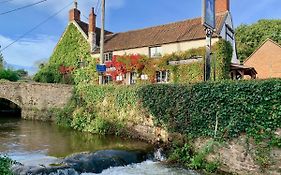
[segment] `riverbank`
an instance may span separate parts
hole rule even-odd
[[[281,126],[281,105],[280,101],[281,95],[281,79],[258,81],[221,82],[203,83],[191,85],[150,85],[127,87],[129,86],[97,86],[83,83],[76,86],[75,93],[71,102],[64,110],[57,111],[56,119],[57,123],[63,125],[82,131],[101,134],[112,134],[139,138],[156,143],[164,143],[170,145],[178,144],[178,148],[184,150],[184,145],[189,143],[195,157],[181,156],[182,158],[192,162],[200,158],[204,162],[210,162],[211,157],[216,157],[214,161],[218,161],[217,166],[220,169],[239,174],[252,174],[277,173],[281,170],[279,164],[275,162],[280,150],[280,135],[276,134]],[[201,144],[197,144],[196,140],[204,139],[208,140],[213,139],[221,144],[213,152],[223,154],[223,158],[214,156],[210,153],[203,156],[197,149],[199,145],[206,145],[206,141]],[[233,156],[237,154],[243,156],[237,156],[233,161]],[[202,167],[195,165],[195,169]],[[215,167],[216,163],[210,164]],[[245,163],[250,166],[244,166]],[[240,144],[242,139],[243,144]]]

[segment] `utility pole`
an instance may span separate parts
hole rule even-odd
[[[104,38],[105,22],[105,0],[102,0],[101,6],[102,6],[101,22],[102,23],[101,27],[100,42],[100,65],[104,64],[103,60],[104,58]],[[103,82],[103,76],[101,75],[99,75],[99,84],[101,85]]]
[[[205,69],[204,74],[204,81],[209,81],[211,78],[211,41],[213,32],[214,31],[208,28],[206,28],[206,49],[205,64],[204,71]]]
[[[74,0],[74,8],[77,9],[78,8],[78,4],[77,0]]]

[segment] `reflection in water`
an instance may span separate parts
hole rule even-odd
[[[43,153],[49,156],[60,157],[64,157],[71,154],[81,152],[94,152],[98,150],[111,149],[136,150],[147,150],[153,148],[148,144],[140,141],[124,139],[112,136],[105,136],[95,135],[88,133],[83,133],[64,128],[59,127],[52,123],[41,122],[37,121],[29,121],[13,119],[6,119],[0,118],[0,153],[6,153],[12,155],[22,153],[39,153],[37,152]]]
[[[131,140],[110,136],[102,136],[79,132],[69,129],[61,128],[52,123],[47,123],[36,121],[26,121],[18,119],[4,118],[0,115],[0,154],[8,154],[12,159],[29,166],[35,166],[42,165],[47,166],[54,163],[60,163],[60,160],[56,157],[64,157],[74,153],[85,152],[94,152],[98,150],[114,149],[133,150],[145,150],[149,151],[152,147],[151,145],[137,140]],[[178,168],[174,168],[164,165],[159,162],[146,161],[139,164],[135,164],[123,167],[117,167],[108,169],[103,171],[101,175],[137,175],[141,174],[154,175],[199,175],[194,172]],[[85,175],[95,175],[91,173],[85,173]]]

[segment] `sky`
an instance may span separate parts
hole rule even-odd
[[[106,0],[106,29],[115,32],[119,32],[137,29],[164,24],[201,16],[202,0],[110,0]],[[34,73],[39,62],[43,60],[48,60],[68,23],[68,12],[74,5],[70,5],[65,9],[42,25],[6,49],[2,53],[6,62],[11,66],[18,68],[23,68],[28,70],[32,73]],[[3,48],[16,40],[25,33],[63,8],[74,0],[46,0],[38,5],[2,15],[1,13],[43,0],[0,0],[0,46]],[[260,19],[281,19],[280,6],[281,8],[281,0],[230,0],[231,6],[231,11],[235,27],[244,24],[251,24],[256,22]],[[100,8],[97,8],[97,2],[100,0],[78,0],[78,7],[82,14],[81,19],[86,22],[88,21],[87,17],[90,11],[91,7],[95,7],[98,13],[97,20],[97,26],[100,26]]]

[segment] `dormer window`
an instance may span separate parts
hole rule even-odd
[[[154,47],[150,47],[149,50],[149,54],[150,58],[155,58],[163,56],[162,55],[162,47],[161,46],[158,46]]]
[[[113,53],[111,52],[107,52],[109,53],[104,53],[104,62],[112,61]]]

